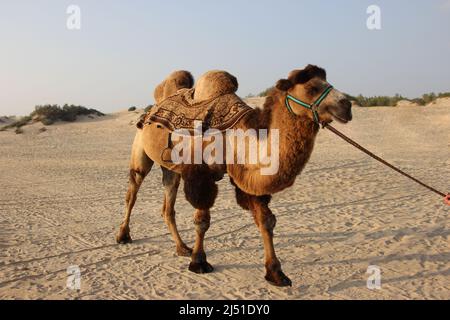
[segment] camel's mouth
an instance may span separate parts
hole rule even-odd
[[[352,114],[351,112],[347,112],[349,113],[344,116],[340,115],[332,114],[333,118],[340,123],[346,124],[352,120]]]
[[[346,99],[342,99],[338,104],[332,105],[328,108],[329,113],[333,119],[340,123],[346,124],[352,120],[352,108],[351,102]]]
[[[346,124],[351,120],[347,120],[337,116],[334,116],[335,120],[336,120],[340,123]]]

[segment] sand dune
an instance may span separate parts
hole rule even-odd
[[[210,263],[215,266],[215,273],[202,276],[187,271],[189,260],[175,256],[173,243],[160,214],[162,195],[160,169],[154,168],[142,187],[132,218],[131,228],[135,243],[121,247],[115,244],[114,236],[121,221],[126,189],[129,153],[135,130],[134,123],[139,113],[121,112],[100,118],[50,126],[42,133],[39,124],[24,128],[24,134],[18,136],[11,131],[0,133],[0,298],[35,299],[307,299],[450,299],[450,282],[449,207],[444,206],[442,199],[375,162],[328,132],[321,132],[311,161],[293,188],[274,197],[272,208],[278,219],[275,235],[275,245],[285,271],[294,283],[292,288],[275,288],[264,281],[263,252],[260,237],[250,215],[235,204],[233,191],[226,178],[220,184],[220,194],[212,213],[212,223],[206,239],[206,249]],[[335,125],[365,146],[439,189],[447,192],[450,173],[450,107],[444,103],[427,107],[387,108],[354,108],[354,122],[346,126]],[[192,222],[193,211],[180,192],[177,204],[177,218],[182,237],[191,245],[195,235]],[[77,264],[81,270],[81,291],[66,289],[67,268]],[[379,266],[382,278],[380,290],[369,290],[366,285],[368,265]]]

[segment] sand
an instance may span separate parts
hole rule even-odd
[[[127,179],[129,153],[135,130],[133,123],[139,115],[133,112],[120,112],[98,119],[86,119],[81,122],[51,125],[42,133],[39,124],[24,128],[25,134],[17,135],[10,131],[0,133],[0,299],[450,299],[449,209],[439,197],[382,166],[326,131],[320,132],[313,158],[293,188],[275,196],[271,206],[278,219],[275,235],[275,245],[285,272],[293,282],[293,288],[276,288],[264,282],[263,251],[259,233],[250,215],[236,205],[233,191],[226,178],[220,184],[220,194],[212,213],[212,223],[205,242],[209,261],[215,268],[215,273],[198,276],[186,270],[190,259],[176,257],[173,243],[160,214],[162,196],[160,168],[154,168],[142,187],[132,218],[131,229],[135,243],[126,246],[116,245],[114,237],[122,218]],[[425,107],[391,108],[354,108],[354,122],[346,126],[335,125],[362,144],[417,177],[444,191],[448,191],[450,172],[450,106],[446,103]],[[180,192],[177,204],[177,221],[183,239],[192,246],[195,234],[192,222],[193,211]],[[381,273],[381,290],[368,290],[366,271],[370,265],[379,266]],[[67,267],[78,265],[81,272],[81,289],[67,289]]]

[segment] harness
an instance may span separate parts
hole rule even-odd
[[[312,111],[314,120],[314,122],[320,125],[320,121],[318,113],[318,108],[320,105],[333,89],[333,86],[329,85],[317,100],[311,104],[309,104],[298,99],[293,96],[288,94],[285,101],[286,106],[290,113],[295,114],[290,104],[290,100],[301,106]]]

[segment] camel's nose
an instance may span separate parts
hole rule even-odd
[[[348,109],[350,109],[352,106],[351,102],[347,99],[341,99],[339,102],[342,107]]]
[[[341,99],[339,102],[341,118],[346,119],[344,120],[351,121],[352,119],[352,106],[351,102],[347,99]]]

